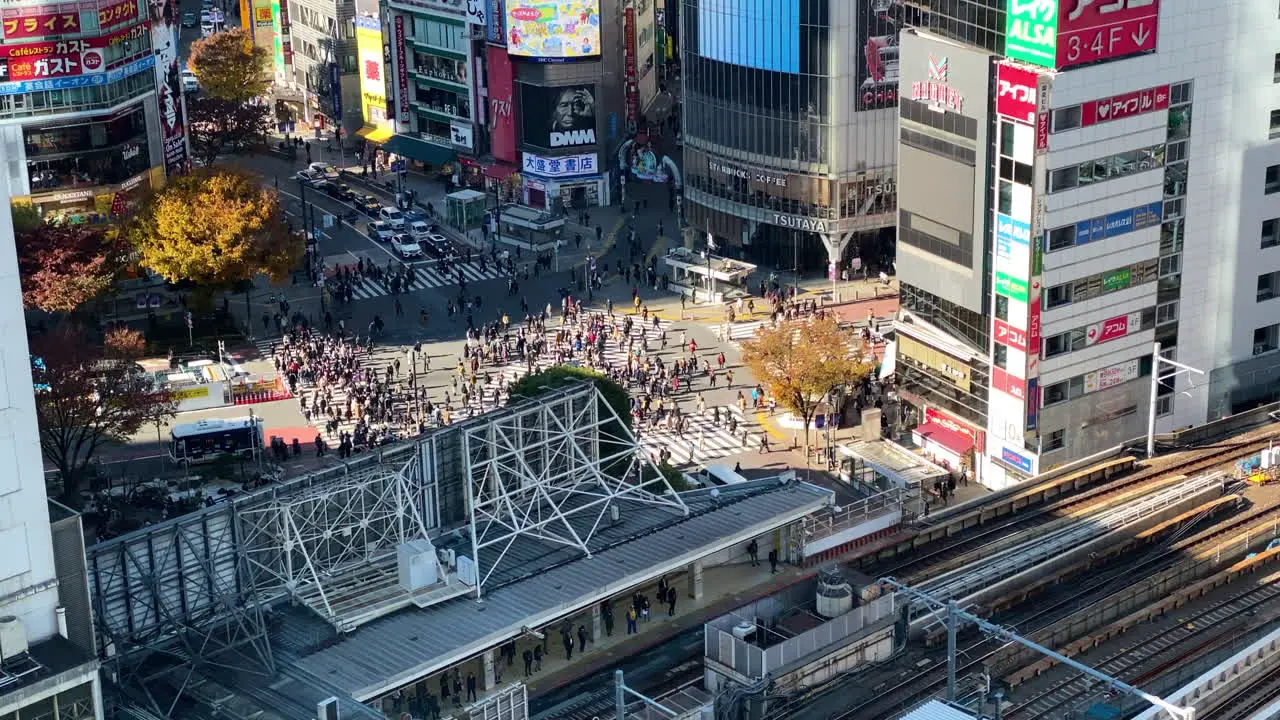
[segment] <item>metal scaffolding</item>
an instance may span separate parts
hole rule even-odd
[[[339,606],[332,585],[347,573],[379,563],[393,563],[398,545],[428,537],[423,505],[426,494],[416,456],[397,466],[378,465],[353,473],[342,481],[320,485],[297,494],[276,496],[270,502],[241,510],[242,545],[256,585],[261,591],[275,586],[304,603],[331,622],[340,623],[351,608]],[[438,568],[440,577],[445,576],[444,568]]]
[[[690,512],[657,467],[650,462],[620,417],[593,385],[581,384],[508,408],[507,412],[487,423],[465,427],[462,442],[468,493],[474,584],[477,598],[495,571],[503,567],[514,544],[523,537],[577,549],[588,558],[592,553],[592,540],[620,503],[636,503],[662,508],[682,517]],[[461,558],[458,576],[465,577]]]

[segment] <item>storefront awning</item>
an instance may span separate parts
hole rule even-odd
[[[973,443],[972,439],[958,432],[949,429],[939,424],[931,422],[919,426],[912,432],[927,440],[937,444],[949,450],[959,456],[963,456],[973,448]]]
[[[394,134],[392,130],[386,128],[378,127],[366,126],[357,131],[357,135],[369,141],[377,144],[381,144],[385,142]]]
[[[454,150],[405,135],[397,134],[388,139],[381,148],[385,152],[404,157],[414,161],[436,166],[454,161],[456,157]]]
[[[502,163],[491,165],[483,167],[483,174],[487,177],[494,180],[501,181],[505,180],[515,173],[516,169],[513,165]]]

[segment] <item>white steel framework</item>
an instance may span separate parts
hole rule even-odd
[[[591,542],[614,506],[623,501],[665,508],[676,515],[688,516],[687,506],[641,449],[625,424],[595,387],[586,383],[514,406],[489,422],[465,428],[462,440],[468,493],[472,553],[477,598],[519,538],[530,538],[576,549],[586,556],[592,555]],[[495,547],[496,557],[484,564],[481,551]]]
[[[241,511],[245,555],[258,586],[277,585],[330,621],[341,624],[349,607],[340,606],[330,583],[351,571],[378,563],[393,561],[397,547],[409,541],[428,537],[422,505],[426,496],[415,457],[397,466],[379,465],[354,473],[341,482],[324,484],[295,495],[274,498],[271,502]],[[439,568],[439,577],[444,577],[444,568]]]

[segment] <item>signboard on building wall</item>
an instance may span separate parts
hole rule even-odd
[[[124,0],[99,7],[98,14],[98,26],[100,31],[108,30],[124,24],[136,21],[139,17],[138,0]]]
[[[274,15],[271,0],[253,0],[253,23],[255,42],[260,45],[265,45],[265,41],[271,36],[270,31],[274,24]]]
[[[76,39],[0,45],[0,81],[15,82],[103,74],[106,70],[105,49],[138,38],[149,31],[149,25],[144,23],[139,25],[100,36]],[[133,56],[121,59],[128,62],[148,50],[137,50]]]
[[[638,70],[635,8],[627,7],[624,11],[624,52],[625,118],[629,131],[637,127],[639,116],[639,105]]]
[[[591,153],[563,156],[548,157],[525,152],[522,168],[525,173],[552,178],[572,177],[597,174],[599,170],[596,153]]]
[[[1026,351],[1028,346],[1028,341],[1027,332],[1016,328],[1006,322],[996,318],[994,321],[994,327],[995,331],[994,336],[995,341],[1020,351]]]
[[[1170,86],[1162,85],[1098,100],[1088,101],[1081,105],[1081,127],[1086,127],[1101,123],[1122,119],[1151,112],[1167,110],[1170,102]]]
[[[397,92],[398,121],[406,126],[410,125],[411,121],[409,102],[409,94],[405,37],[405,15],[396,15],[394,19],[395,46],[394,50],[397,67]]]
[[[77,34],[82,32],[79,12],[74,4],[69,4],[62,10],[52,10],[43,7],[6,9],[0,22],[4,41],[40,38],[49,36]]]
[[[938,56],[930,55],[927,62],[927,80],[911,82],[911,100],[925,103],[932,109],[942,111],[949,110],[960,113],[964,111],[964,96],[955,88],[950,85],[950,56]]]
[[[951,382],[962,391],[969,392],[971,388],[971,377],[969,365],[965,362],[933,348],[903,334],[899,334],[896,346],[896,353],[934,371]]]
[[[996,271],[995,287],[997,292],[1011,299],[1024,303],[1028,302],[1028,294],[1029,290],[1027,280],[1019,278],[1013,277],[1009,274],[1001,271]]]
[[[188,168],[188,151],[186,131],[185,105],[180,75],[178,9],[176,0],[150,1],[152,45],[155,54],[154,58],[162,139],[164,148],[164,165],[169,176],[185,173]]]
[[[1037,109],[1036,97],[1038,81],[1038,74],[1031,70],[1017,66],[1006,61],[997,64],[996,110],[999,115],[1013,120],[1031,125],[1035,124]]]
[[[991,372],[991,382],[992,388],[1020,401],[1026,401],[1026,391],[1024,381],[1015,375],[1003,369],[993,366]]]
[[[1052,69],[1056,59],[1057,27],[1060,2],[1056,0],[1008,0],[1006,7],[1006,56],[1032,64]],[[1072,4],[1076,0],[1063,0],[1062,5]]]
[[[1060,0],[1056,27],[1056,68],[1060,70],[1079,65],[1155,50],[1157,45],[1159,0]]]
[[[504,0],[485,0],[487,7],[486,42],[496,44],[505,45],[505,24],[506,4]]]
[[[512,63],[504,47],[491,45],[486,48],[486,61],[488,76],[488,118],[491,142],[491,152],[496,159],[512,164],[520,162],[517,151],[516,127],[513,110],[514,83]]]
[[[882,3],[871,0],[855,0],[858,11],[855,54],[857,58],[857,72],[856,79],[860,82],[855,109],[862,110],[896,107],[898,99],[899,77],[899,35],[904,19],[900,16],[905,7],[899,2]]]
[[[387,130],[393,130],[386,100],[386,79],[381,25],[375,17],[359,16],[355,20],[355,28],[362,117],[365,124]]]
[[[538,62],[560,62],[581,60],[598,57],[601,53],[601,24],[599,0],[506,0],[507,49],[510,55]]]
[[[1128,209],[1082,221],[1076,224],[1075,237],[1075,245],[1082,245],[1103,240],[1161,224],[1163,207],[1161,201]]]
[[[1086,347],[1124,337],[1141,329],[1141,311],[1115,317],[1090,325],[1086,328],[1085,341]]]
[[[968,438],[975,448],[981,450],[985,445],[984,431],[975,429],[970,425],[955,418],[949,414],[935,407],[927,406],[924,411],[924,424],[932,423]]]
[[[1135,359],[1129,361],[1106,367],[1094,372],[1087,373],[1084,377],[1084,393],[1087,394],[1106,389],[1137,379],[1140,375],[1140,360]]]

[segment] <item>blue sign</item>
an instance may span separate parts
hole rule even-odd
[[[44,80],[13,81],[0,83],[0,95],[13,95],[39,91],[58,90],[105,85],[153,68],[155,63],[154,54],[148,56],[104,73],[94,73],[68,77],[63,77]]]
[[[501,45],[506,45],[505,17],[506,15],[505,0],[487,0],[488,20],[486,24],[486,42]]]
[[[1083,221],[1076,224],[1075,245],[1081,245],[1106,239],[1161,224],[1162,219],[1162,202],[1156,202]]]
[[[1031,228],[1029,224],[1015,219],[1009,216],[997,213],[997,239],[1001,241],[1016,243],[1025,247],[1029,247],[1030,242]]]
[[[1002,451],[1001,459],[1005,462],[1030,475],[1033,467],[1032,460],[1006,447]]]

